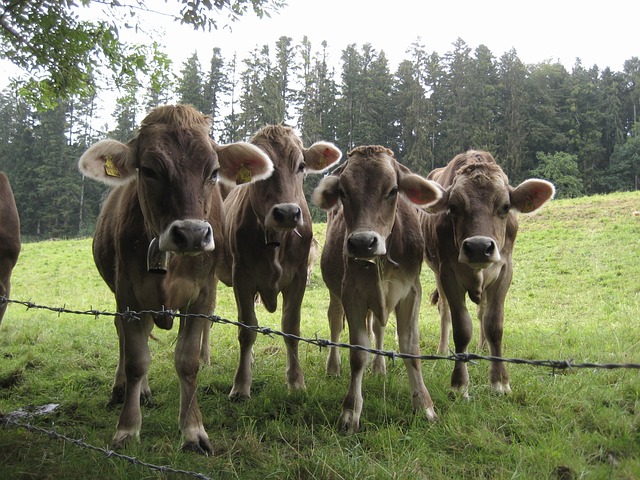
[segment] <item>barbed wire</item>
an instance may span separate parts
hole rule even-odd
[[[30,301],[22,301],[9,299],[5,296],[0,296],[0,306],[4,304],[16,304],[24,306],[28,309],[39,309],[54,312],[59,316],[63,313],[95,317],[106,316],[121,317],[126,320],[138,320],[144,315],[169,315],[175,318],[205,318],[213,323],[231,325],[253,331],[270,337],[277,336],[302,342],[324,348],[335,347],[363,351],[388,358],[394,361],[398,359],[416,359],[426,361],[444,360],[471,363],[478,361],[498,362],[551,368],[555,370],[561,370],[587,368],[594,369],[640,369],[640,363],[596,363],[590,362],[576,363],[572,360],[543,360],[499,357],[465,352],[461,353],[452,352],[448,355],[417,355],[398,352],[391,350],[382,350],[346,343],[335,342],[317,337],[313,338],[307,338],[258,325],[248,325],[215,315],[195,314],[186,314],[169,310],[148,310],[117,312],[112,312],[94,309],[82,310],[67,309],[66,306],[60,307],[53,307],[36,304]]]
[[[196,472],[179,469],[174,468],[170,466],[161,466],[146,462],[132,456],[126,455],[107,449],[95,446],[87,443],[82,440],[71,438],[54,430],[50,430],[17,420],[10,413],[0,418],[0,421],[6,429],[7,424],[23,428],[31,432],[45,434],[51,438],[61,440],[67,443],[73,444],[80,448],[101,453],[107,458],[115,458],[139,466],[165,474],[176,474],[185,475],[202,480],[212,480],[204,474]]]

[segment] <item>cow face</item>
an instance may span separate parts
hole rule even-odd
[[[387,255],[387,242],[392,232],[395,221],[398,195],[403,194],[408,200],[417,205],[426,206],[438,200],[441,195],[441,188],[436,184],[410,172],[393,158],[393,152],[385,147],[375,146],[357,147],[350,152],[347,162],[333,174],[324,178],[314,191],[312,199],[313,203],[328,212],[342,205],[346,229],[344,256],[366,259]]]
[[[452,225],[455,245],[458,251],[458,261],[474,269],[483,269],[502,260],[503,251],[507,237],[514,238],[517,228],[516,212],[528,213],[536,211],[552,198],[555,192],[554,186],[547,181],[535,179],[527,180],[515,188],[511,187],[505,174],[489,153],[471,151],[464,154],[465,158],[449,186],[438,203],[430,207],[428,211],[446,213]],[[451,162],[459,162],[459,156]]]
[[[304,175],[311,173],[321,173],[341,158],[341,152],[333,144],[326,142],[315,143],[308,149],[304,148],[301,140],[291,128],[280,125],[274,125],[263,128],[252,138],[251,142],[266,152],[273,162],[274,166],[273,174],[265,181],[252,185],[251,196],[252,207],[266,229],[278,232],[290,231],[302,225],[304,221],[300,202],[305,201],[302,186]]]
[[[117,187],[134,181],[140,206],[150,234],[158,238],[158,246],[161,251],[185,254],[196,254],[214,249],[213,231],[208,219],[218,194],[214,192],[216,182],[220,179],[232,184],[261,179],[269,175],[272,169],[272,163],[266,155],[255,147],[246,143],[219,147],[208,136],[210,121],[208,117],[187,106],[167,106],[154,109],[143,121],[137,137],[125,144],[112,140],[102,140],[87,150],[80,160],[79,167],[83,174]]]

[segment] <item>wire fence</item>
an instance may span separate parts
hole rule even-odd
[[[571,360],[544,360],[513,358],[506,358],[468,353],[452,353],[448,355],[414,355],[388,350],[379,350],[351,344],[335,342],[317,337],[307,338],[261,326],[250,326],[215,315],[185,314],[168,310],[151,310],[116,312],[92,309],[80,310],[41,305],[28,301],[17,301],[0,295],[0,306],[7,304],[21,305],[29,309],[36,309],[54,312],[58,315],[69,314],[98,318],[104,316],[120,317],[129,321],[134,321],[147,314],[168,314],[175,318],[206,318],[214,324],[232,325],[272,337],[277,336],[296,340],[323,348],[333,347],[366,351],[372,354],[384,356],[393,360],[411,358],[427,361],[445,360],[467,362],[486,361],[546,367],[558,370],[586,368],[595,369],[640,369],[640,363],[598,363],[588,362],[576,363]],[[202,480],[210,480],[207,476],[201,473],[174,468],[170,466],[157,465],[139,460],[138,458],[126,455],[107,449],[91,445],[81,440],[68,437],[51,429],[46,429],[20,420],[21,417],[30,416],[14,412],[0,417],[0,422],[5,428],[10,425],[48,436],[53,439],[60,440],[80,448],[100,453],[106,459],[115,458],[159,473],[188,476]]]
[[[9,425],[26,429],[31,432],[47,435],[50,439],[60,440],[78,447],[84,449],[101,453],[105,459],[113,458],[125,461],[134,465],[140,466],[147,469],[159,472],[163,474],[171,474],[184,475],[203,480],[210,480],[210,478],[201,473],[179,469],[164,465],[157,465],[140,460],[135,457],[123,454],[107,449],[88,444],[82,440],[71,438],[65,435],[59,433],[54,430],[33,425],[17,419],[17,415],[8,414],[0,418],[0,422],[5,428]]]
[[[30,309],[37,309],[50,311],[59,314],[70,314],[95,317],[108,316],[120,317],[130,321],[139,320],[142,315],[170,315],[174,318],[205,318],[215,324],[232,325],[272,337],[277,336],[302,342],[324,348],[333,347],[364,351],[394,360],[399,359],[418,359],[424,361],[431,361],[444,360],[471,363],[478,361],[498,362],[551,368],[555,370],[577,369],[583,368],[594,369],[640,369],[640,363],[601,363],[587,362],[577,363],[572,360],[545,360],[499,357],[465,352],[461,353],[452,352],[448,355],[416,355],[388,350],[381,350],[347,343],[335,342],[317,337],[307,338],[257,325],[247,325],[215,315],[193,314],[186,314],[169,310],[150,310],[115,312],[91,309],[85,310],[75,310],[64,307],[54,307],[36,304],[30,301],[11,300],[4,296],[0,296],[0,306],[4,304],[18,304]]]

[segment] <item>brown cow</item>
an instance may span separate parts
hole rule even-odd
[[[255,180],[269,176],[273,164],[263,152],[246,142],[219,147],[209,137],[210,119],[187,105],[157,107],[143,120],[137,136],[126,144],[111,140],[102,140],[87,150],[79,161],[79,168],[85,175],[115,186],[104,203],[97,225],[93,246],[94,259],[102,277],[115,294],[118,312],[149,310],[179,310],[184,314],[211,314],[215,305],[216,283],[214,270],[223,240],[224,215],[217,180],[230,182]],[[139,438],[142,419],[140,404],[141,394],[150,395],[146,379],[150,360],[148,339],[154,323],[163,328],[171,328],[172,318],[170,314],[141,315],[139,319],[116,317],[115,321],[120,343],[120,359],[112,391],[112,399],[117,400],[124,388],[124,402],[113,441],[117,448],[132,438]],[[211,324],[204,318],[181,319],[175,354],[175,365],[180,381],[180,404],[179,425],[184,442],[183,448],[201,453],[212,453],[212,447],[204,427],[196,396],[196,383],[202,339]]]
[[[492,356],[501,357],[505,298],[512,279],[512,253],[518,227],[517,212],[529,213],[536,210],[553,197],[555,190],[552,184],[544,180],[528,179],[515,188],[509,185],[506,175],[488,152],[472,150],[457,156],[445,167],[434,170],[428,177],[441,185],[443,196],[438,202],[426,209],[433,214],[423,214],[426,262],[435,273],[441,322],[441,337],[439,351],[448,350],[449,324],[452,323],[456,353],[466,352],[472,333],[471,318],[465,304],[465,294],[477,305],[482,333],[486,339]],[[504,393],[510,392],[509,378],[503,362],[493,362],[490,371],[490,380],[493,390]],[[468,398],[468,373],[466,363],[457,361],[451,379],[451,389]]]
[[[300,335],[301,305],[306,287],[308,258],[312,239],[311,217],[302,187],[304,173],[319,173],[341,158],[341,153],[333,144],[322,142],[315,143],[309,149],[304,148],[301,140],[290,127],[277,125],[263,127],[250,141],[267,153],[274,163],[274,173],[264,181],[232,189],[223,203],[227,217],[223,260],[215,272],[226,285],[233,286],[240,322],[246,325],[258,325],[254,300],[258,293],[268,312],[276,311],[278,293],[283,293],[282,328],[285,333]],[[229,398],[249,398],[252,380],[252,349],[257,332],[239,327],[240,361]],[[286,380],[290,389],[304,389],[304,379],[298,357],[298,341],[286,338],[287,362]]]
[[[9,297],[11,285],[11,277],[12,271],[15,266],[21,249],[20,234],[20,221],[13,193],[6,175],[0,171],[0,296]],[[7,303],[0,303],[0,325],[6,310]]]
[[[432,182],[412,173],[396,161],[391,150],[380,146],[362,146],[351,151],[346,162],[331,175],[324,178],[315,190],[312,199],[317,206],[329,210],[342,206],[328,224],[325,244],[321,258],[322,276],[330,291],[330,301],[328,313],[332,339],[339,337],[344,313],[348,322],[350,343],[369,348],[370,342],[366,322],[368,311],[372,312],[377,324],[376,335],[381,336],[390,312],[395,311],[400,352],[419,356],[418,317],[421,296],[420,273],[423,258],[424,244],[416,205],[428,205],[440,198],[440,189]],[[363,401],[361,388],[368,352],[350,349],[351,380],[348,391],[343,400],[339,427],[350,432],[358,430]],[[422,378],[421,363],[419,359],[405,359],[414,410],[424,412],[430,421],[436,420],[436,415],[432,400]]]

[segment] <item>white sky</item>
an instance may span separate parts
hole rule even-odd
[[[195,33],[188,26],[170,25],[164,42],[170,57],[178,66],[197,49],[202,67],[207,69],[212,47],[221,47],[224,58],[230,58],[237,49],[239,58],[255,47],[267,44],[273,47],[281,35],[290,36],[297,45],[306,34],[315,50],[319,50],[321,41],[327,40],[332,61],[338,63],[343,49],[349,44],[371,43],[376,50],[384,50],[394,71],[398,63],[409,56],[404,53],[419,36],[427,51],[442,55],[451,50],[453,42],[459,37],[473,50],[481,44],[486,45],[497,58],[514,47],[520,59],[526,63],[538,63],[546,60],[559,61],[570,71],[579,56],[585,68],[596,64],[602,69],[608,66],[615,71],[622,71],[624,61],[640,54],[640,2],[633,0],[609,0],[605,2],[578,0],[539,0],[532,2],[513,0],[385,0],[288,0],[289,5],[270,18],[258,19],[250,15],[233,24],[231,33],[226,30],[208,33]]]
[[[306,34],[312,44],[313,52],[320,51],[323,39],[328,42],[329,60],[339,69],[341,51],[354,42],[359,47],[368,42],[378,51],[383,50],[389,60],[392,74],[401,60],[410,58],[406,51],[419,37],[427,52],[437,52],[440,56],[451,51],[453,42],[460,38],[473,50],[484,43],[498,60],[503,53],[513,48],[524,63],[538,63],[548,60],[561,62],[570,72],[578,57],[586,68],[596,64],[601,70],[608,66],[615,71],[623,71],[623,62],[635,56],[640,57],[640,3],[636,0],[611,0],[596,3],[590,0],[539,0],[532,2],[513,0],[363,0],[288,0],[289,5],[270,18],[257,19],[253,14],[247,15],[231,25],[231,31],[226,28],[210,32],[195,32],[191,26],[181,25],[162,15],[151,15],[142,23],[159,31],[154,37],[162,45],[174,64],[176,74],[186,59],[197,50],[203,71],[208,69],[212,49],[219,46],[225,59],[230,59],[236,51],[240,61],[253,49],[268,44],[274,52],[276,40],[282,35],[291,37],[296,46]],[[176,0],[149,0],[148,8],[168,13],[177,12]],[[9,75],[15,75],[15,69],[1,61],[0,87],[6,86]],[[121,30],[121,38],[129,39],[131,31]],[[150,38],[138,36],[136,42],[148,42]],[[109,117],[113,108],[105,108],[104,115]],[[94,6],[89,13],[99,16]],[[105,102],[110,95],[104,91]]]

